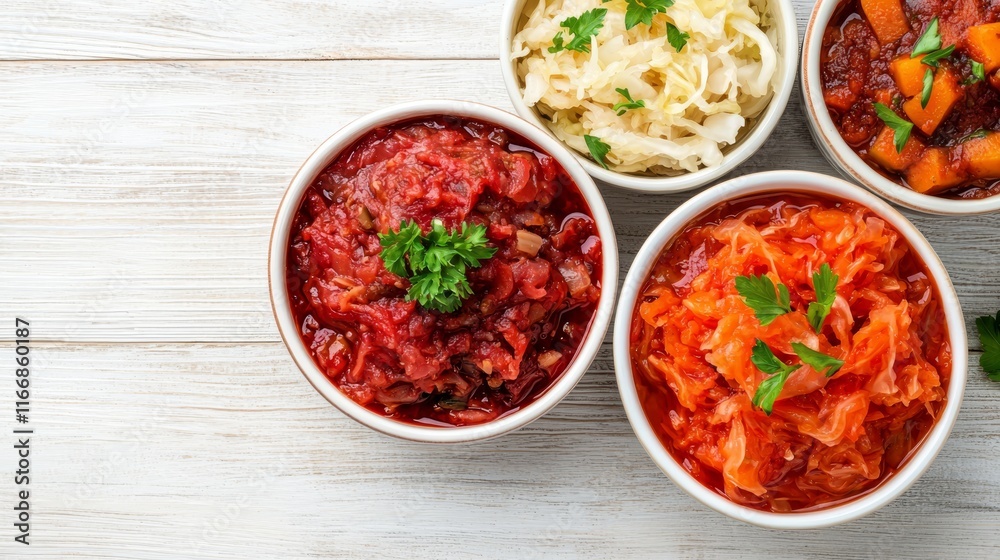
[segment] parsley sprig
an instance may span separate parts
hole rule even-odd
[[[781,282],[776,287],[767,275],[752,276],[738,276],[735,280],[736,289],[748,307],[754,310],[756,316],[763,326],[767,326],[778,317],[791,311],[789,289]],[[836,288],[840,277],[832,272],[830,265],[825,263],[813,275],[813,285],[817,300],[809,304],[807,311],[807,317],[810,324],[817,333],[821,332],[823,324],[831,310],[836,298]]]
[[[807,317],[810,324],[816,332],[820,334],[824,322],[831,310],[837,295],[836,288],[840,277],[833,273],[829,264],[824,263],[817,272],[813,273],[813,284],[816,296],[816,301],[809,304],[807,311]]]
[[[644,108],[645,104],[643,100],[634,100],[631,96],[629,90],[626,88],[616,88],[616,92],[623,96],[627,100],[624,102],[620,102],[614,105],[612,109],[615,111],[618,116],[624,115],[628,110],[635,109]]]
[[[976,325],[982,347],[983,352],[980,358],[980,364],[982,368],[987,374],[990,380],[996,382],[1000,382],[1000,311],[995,317],[991,316],[984,316],[976,318]]]
[[[579,17],[568,17],[560,23],[560,27],[566,28],[574,37],[566,43],[561,30],[553,38],[553,46],[548,48],[548,52],[555,53],[565,50],[571,50],[584,53],[590,53],[591,37],[595,36],[603,26],[604,18],[607,13],[607,9],[597,8],[584,12]]]
[[[947,58],[954,52],[956,45],[951,45],[942,49],[942,38],[939,32],[939,19],[936,17],[932,19],[927,28],[915,44],[911,53],[911,59],[921,55],[926,55],[922,58],[921,63],[936,69],[939,65],[940,60]]]
[[[752,399],[752,404],[762,409],[767,415],[771,414],[774,404],[790,374],[799,369],[801,365],[788,365],[781,361],[773,352],[767,344],[760,339],[756,339],[752,352],[751,360],[756,367],[763,372],[771,375],[760,383]]]
[[[426,235],[414,221],[402,221],[398,231],[378,235],[383,249],[380,255],[388,271],[401,277],[408,278],[411,286],[406,295],[407,302],[415,300],[423,307],[444,312],[452,312],[461,307],[462,301],[473,294],[466,276],[467,269],[481,267],[481,261],[492,257],[497,249],[487,246],[486,227],[482,225],[463,223],[460,229],[448,231],[440,220],[434,220],[430,231]]]
[[[780,316],[792,312],[788,287],[780,282],[776,287],[770,278],[765,275],[753,276],[738,276],[735,280],[737,290],[747,306],[753,309],[762,326],[766,326]],[[789,365],[779,359],[762,340],[756,339],[751,358],[752,363],[761,371],[771,375],[760,383],[752,400],[753,404],[769,415],[788,377],[802,365]],[[821,332],[824,321],[831,311],[837,295],[836,288],[839,278],[825,262],[813,275],[813,285],[817,299],[808,306],[807,317],[810,324],[817,333]],[[798,342],[792,342],[791,347],[803,364],[828,377],[833,376],[844,365],[844,361],[814,350]]]
[[[766,326],[780,316],[792,312],[788,287],[781,283],[776,286],[767,275],[754,276],[738,276],[735,280],[737,290],[747,306],[751,308],[762,325]],[[761,372],[771,375],[760,383],[751,401],[769,415],[788,377],[802,366],[787,364],[779,359],[762,340],[756,339],[751,358],[752,362]],[[816,301],[809,304],[807,311],[808,321],[816,332],[820,334],[824,322],[831,310],[837,295],[836,288],[839,278],[825,262],[813,275],[813,285],[816,295]],[[844,361],[814,350],[801,343],[793,342],[790,346],[803,364],[828,377],[833,376],[844,365]]]
[[[787,313],[791,312],[790,295],[787,287],[779,282],[776,293],[775,286],[769,277],[765,275],[757,276],[738,276],[735,280],[736,289],[748,307],[753,309],[757,318],[763,326],[767,326],[778,317]]]
[[[752,351],[751,361],[762,372],[771,375],[759,384],[752,400],[753,405],[762,409],[767,415],[771,414],[774,404],[781,392],[785,383],[790,375],[803,366],[787,364],[779,359],[765,342],[757,338]],[[844,365],[844,361],[814,350],[801,343],[793,342],[791,347],[803,364],[812,367],[817,373],[822,373],[827,377],[833,376]]]
[[[942,39],[939,32],[939,17],[934,17],[930,22],[922,35],[918,39],[913,48],[911,54],[911,58],[915,58],[922,54],[927,54],[935,51],[941,48],[942,43]]]
[[[626,0],[627,7],[626,9],[625,24],[628,31],[640,23],[651,26],[653,17],[659,13],[665,13],[666,9],[674,5],[675,0]]]
[[[931,21],[912,49],[911,58],[915,58],[922,55],[921,63],[930,67],[925,73],[923,78],[921,96],[921,107],[926,108],[932,93],[934,72],[939,68],[940,61],[951,56],[955,49],[955,44],[941,49],[942,38],[939,32],[939,20],[936,16]],[[901,150],[897,143],[897,151]]]
[[[874,106],[876,114],[894,133],[894,143],[897,153],[901,153],[910,137],[914,124],[902,118],[886,105],[876,102]]]

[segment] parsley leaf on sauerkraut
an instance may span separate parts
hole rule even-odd
[[[668,22],[666,25],[667,37],[669,43],[678,53],[682,50],[690,37],[689,34],[681,31],[673,24]]]
[[[585,135],[585,142],[592,156],[603,168],[608,169],[608,166],[606,162],[606,157],[611,147],[596,136]]]
[[[793,350],[803,363],[810,366],[817,372],[825,375],[825,377],[831,377],[837,373],[844,364],[844,361],[814,350],[803,344],[794,341],[791,345]]]
[[[564,43],[564,39],[560,30],[553,38],[553,46],[549,48],[549,52],[556,53],[566,49],[589,54],[591,37],[597,34],[602,27],[607,9],[593,9],[582,13],[579,17],[569,17],[562,21],[560,26],[568,29],[574,36],[568,43]]]
[[[825,263],[813,275],[813,284],[816,296],[816,301],[809,304],[807,311],[807,316],[810,324],[817,333],[821,332],[824,321],[830,312],[837,296],[836,287],[840,277],[833,273],[831,267]]]
[[[773,283],[767,275],[752,276],[740,276],[735,279],[735,285],[738,292],[748,307],[754,310],[756,316],[763,326],[767,326],[779,316],[791,312],[789,290],[784,284],[778,283],[777,294]]]
[[[760,339],[756,339],[752,352],[751,360],[755,366],[763,372],[772,375],[761,382],[754,395],[752,401],[753,405],[762,409],[767,415],[771,414],[774,403],[780,394],[786,380],[791,373],[797,370],[802,366],[785,364],[776,356],[767,344]]]
[[[626,0],[627,6],[625,21],[626,30],[631,29],[640,23],[651,26],[653,16],[659,13],[664,13],[666,9],[674,5],[675,0]]]
[[[766,414],[770,415],[774,404],[781,392],[789,376],[803,365],[789,365],[780,360],[766,343],[757,338],[752,351],[751,361],[760,371],[771,375],[760,383],[752,400],[752,404],[762,409]],[[831,378],[844,365],[844,361],[814,350],[801,343],[793,342],[791,346],[804,365],[808,365],[815,371]]]
[[[626,101],[617,103],[612,107],[619,117],[623,115],[629,110],[634,109],[644,108],[645,104],[642,99],[634,100],[627,88],[616,88],[616,92],[626,99]]]

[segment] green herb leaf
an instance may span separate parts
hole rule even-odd
[[[987,374],[990,380],[996,382],[1000,382],[1000,311],[996,317],[988,316],[984,316],[976,318],[976,325],[983,351],[979,361],[982,368]]]
[[[678,52],[682,50],[690,37],[689,33],[682,32],[673,24],[668,22],[666,25],[667,39],[670,45]]]
[[[402,222],[398,232],[388,232],[379,236],[382,249],[380,256],[389,272],[408,279],[411,285],[406,297],[407,301],[416,301],[425,308],[451,313],[461,307],[462,301],[473,294],[466,276],[467,269],[481,267],[481,261],[490,258],[496,252],[497,248],[487,247],[486,225],[462,223],[461,228],[449,232],[440,221],[434,220],[430,232],[424,234],[415,222]]]
[[[894,131],[894,141],[895,147],[898,153],[902,152],[911,134],[914,124],[898,116],[892,109],[881,103],[875,102],[874,107],[877,115],[884,123]]]
[[[585,141],[592,156],[603,168],[608,169],[608,166],[606,162],[606,157],[611,148],[610,145],[604,142],[600,138],[590,135],[584,135]]]
[[[790,374],[801,367],[797,365],[793,366],[786,364],[776,357],[772,350],[761,339],[756,339],[751,358],[754,365],[764,373],[772,374],[772,376],[765,379],[760,383],[752,399],[752,404],[762,409],[767,415],[771,414],[774,403],[780,394],[784,384]]]
[[[415,222],[401,222],[398,233],[390,231],[385,234],[379,234],[380,242],[383,249],[380,255],[387,270],[398,276],[407,277],[407,263],[405,257],[412,247],[422,235],[422,231]]]
[[[990,131],[985,129],[979,129],[963,137],[959,141],[959,143],[963,143],[969,140],[983,138],[987,137],[990,133]]]
[[[972,83],[979,81],[983,81],[986,79],[985,70],[984,64],[971,59],[971,68],[973,80]]]
[[[450,394],[444,394],[437,400],[437,406],[449,410],[466,410],[468,407],[468,399],[462,399]]]
[[[633,100],[627,88],[616,88],[616,92],[623,96],[627,101],[618,103],[613,106],[613,109],[619,117],[623,115],[628,111],[626,110],[644,108],[645,104],[643,100]]]
[[[411,277],[411,287],[406,296],[407,301],[415,300],[423,307],[444,312],[454,312],[460,308],[463,300],[473,294],[466,277],[466,267],[462,264],[458,264],[453,267],[445,268],[436,273],[429,271]]]
[[[465,264],[473,268],[479,268],[482,261],[490,258],[496,252],[495,248],[487,247],[488,239],[486,235],[487,228],[483,225],[470,225],[463,222],[460,232],[453,232],[450,242],[456,254],[463,260]]]
[[[926,55],[921,59],[921,63],[930,67],[937,68],[939,65],[940,60],[948,58],[955,51],[955,45],[951,45],[943,49],[936,50]]]
[[[555,53],[564,50],[571,50],[586,53],[590,52],[591,37],[595,36],[603,26],[604,18],[608,10],[600,7],[585,12],[577,17],[570,17],[561,22],[560,26],[568,29],[573,34],[573,38],[566,44],[560,30],[553,39],[553,46],[549,48],[549,52]]]
[[[552,53],[556,53],[562,51],[565,47],[564,45],[563,32],[559,30],[553,38],[553,46],[548,48],[548,52]]]
[[[784,363],[777,357],[766,343],[757,338],[752,353],[751,360],[756,367],[763,372],[769,374],[775,374],[783,372],[791,372],[796,370],[800,366],[792,366]]]
[[[939,22],[938,17],[934,17],[924,32],[916,42],[911,53],[911,58],[915,58],[920,55],[932,52],[941,48],[942,40],[938,30],[939,26]]]
[[[663,13],[676,2],[673,0],[626,0],[627,6],[625,20],[626,29],[629,30],[641,23],[651,27],[653,16],[658,13]]]
[[[834,376],[844,364],[844,361],[811,349],[803,344],[795,342],[791,344],[793,350],[803,363],[810,366],[818,373],[823,373],[827,377]]]
[[[774,283],[765,275],[758,276],[738,276],[735,280],[736,289],[748,307],[754,310],[756,316],[763,326],[767,326],[779,316],[791,312],[789,291],[785,285],[779,283],[776,294]]]
[[[840,277],[833,273],[829,265],[825,263],[813,275],[813,284],[816,295],[816,301],[809,304],[807,311],[807,318],[816,333],[820,333],[824,322],[831,310],[836,298],[836,287]]]
[[[928,68],[925,72],[923,79],[923,86],[921,96],[921,107],[926,108],[930,98],[932,91],[934,72],[932,69]]]

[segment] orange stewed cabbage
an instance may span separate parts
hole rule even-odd
[[[685,229],[661,255],[641,291],[631,327],[631,356],[643,409],[667,450],[696,478],[738,504],[781,513],[820,507],[865,493],[901,467],[943,411],[952,359],[940,300],[919,257],[891,225],[867,209],[851,202],[785,196],[748,199],[721,208]],[[799,363],[791,346],[794,341],[844,361],[843,367],[830,378],[805,365],[789,376],[769,416],[751,404],[758,385],[769,376],[753,365],[750,355],[756,339],[763,340],[786,364]],[[735,289],[736,276],[766,274],[775,284],[782,283],[790,290],[792,311],[763,326]],[[815,332],[807,319],[807,305],[816,299],[811,276],[826,262],[839,277],[836,299],[820,333]]]

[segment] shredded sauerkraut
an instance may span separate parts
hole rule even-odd
[[[651,27],[641,23],[626,31],[626,0],[539,0],[513,41],[512,52],[523,87],[523,101],[549,120],[549,127],[558,138],[582,154],[589,154],[584,135],[595,136],[611,147],[605,162],[616,171],[669,175],[720,165],[724,147],[736,143],[750,120],[764,111],[773,93],[772,82],[777,70],[776,32],[769,19],[765,0],[678,0],[664,13],[655,14]],[[590,40],[590,53],[565,50],[550,52],[555,34],[568,31],[560,23],[597,7],[607,9],[602,28]],[[625,100],[616,89],[627,89],[634,99],[643,100],[645,107],[629,110],[619,117],[613,106]],[[668,42],[666,28],[668,21],[690,37],[679,52]]]

